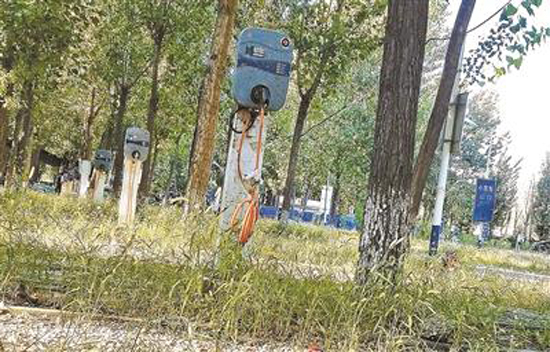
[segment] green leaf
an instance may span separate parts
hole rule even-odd
[[[518,8],[511,4],[508,4],[504,10],[505,15],[506,13],[506,18],[508,18],[514,15],[518,12]]]
[[[542,4],[542,0],[532,0],[532,2],[531,0],[532,4],[538,7]]]
[[[525,17],[521,16],[520,15],[518,25],[522,28],[526,28],[527,24],[527,19]]]
[[[533,16],[534,14],[534,12],[532,8],[531,2],[528,0],[523,0],[521,4],[526,10],[529,14],[529,15]]]
[[[523,56],[518,57],[517,59],[513,60],[513,65],[514,65],[516,69],[520,69],[521,66],[523,61]]]

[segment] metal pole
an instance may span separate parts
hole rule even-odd
[[[452,131],[456,109],[454,109],[455,105],[454,102],[451,106],[450,112],[446,122],[443,146],[441,157],[441,162],[436,197],[432,222],[432,227],[430,239],[429,252],[430,255],[435,255],[438,249],[441,232],[442,224],[443,209],[445,197],[447,179],[450,160],[452,140]]]
[[[443,209],[445,197],[446,187],[453,137],[454,122],[456,117],[458,100],[458,94],[460,78],[460,74],[462,70],[463,54],[465,46],[465,41],[462,46],[456,75],[452,93],[450,107],[444,131],[440,170],[438,179],[438,183],[435,203],[432,221],[432,226],[429,247],[429,254],[433,255],[437,254],[442,228]]]

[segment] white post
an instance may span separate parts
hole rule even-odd
[[[92,197],[95,203],[103,203],[104,201],[104,193],[107,177],[107,173],[101,170],[97,169],[93,172],[92,181],[93,192]]]
[[[249,195],[243,186],[238,173],[238,147],[241,136],[241,133],[232,132],[231,141],[226,165],[221,206],[220,229],[223,233],[231,228],[231,219],[237,205]],[[255,173],[258,134],[260,131],[260,119],[258,117],[246,133],[241,155],[241,165],[243,177],[246,179],[253,178],[256,182],[260,182],[261,178],[261,171],[263,159],[263,147],[260,153],[260,158],[257,173]],[[239,131],[243,131],[243,120],[248,120],[250,112],[247,110],[240,110],[234,122],[235,130]],[[264,130],[262,133],[262,146],[265,146],[266,133],[268,125],[267,115],[264,121]]]
[[[462,69],[463,51],[466,43],[463,43],[461,50],[457,72],[452,92],[448,116],[444,128],[443,143],[441,157],[441,161],[433,215],[429,247],[429,254],[434,255],[437,253],[442,227],[443,208],[445,199],[446,185],[450,160],[451,150],[453,142],[453,135],[454,123],[456,116],[458,100],[458,91],[460,79],[460,74]]]
[[[79,165],[80,180],[79,187],[79,197],[82,198],[86,197],[87,192],[90,184],[90,179],[89,181],[91,170],[91,161],[87,160],[80,160]]]
[[[441,160],[434,210],[432,222],[432,229],[430,239],[430,245],[429,252],[432,256],[437,253],[441,231],[442,223],[444,201],[445,199],[446,186],[451,152],[452,138],[452,130],[454,122],[455,109],[451,109],[446,122],[445,131]]]
[[[124,163],[124,168],[122,188],[119,204],[119,224],[131,224],[134,220],[137,202],[137,195],[142,173],[142,162],[131,158],[125,158]]]

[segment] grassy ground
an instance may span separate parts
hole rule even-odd
[[[25,192],[0,195],[0,300],[11,304],[40,306],[96,315],[134,317],[154,328],[177,335],[192,332],[220,341],[274,342],[294,347],[303,347],[315,342],[328,351],[367,350],[435,350],[463,349],[487,351],[509,348],[529,348],[547,351],[550,347],[550,322],[539,317],[550,316],[550,284],[512,281],[497,277],[479,277],[475,266],[481,264],[550,274],[550,260],[545,256],[497,249],[478,250],[471,246],[443,247],[441,252],[456,250],[459,263],[450,268],[442,266],[442,257],[429,258],[425,254],[425,241],[414,241],[400,286],[389,286],[380,281],[361,288],[353,284],[353,270],[357,255],[357,234],[299,225],[282,226],[276,222],[262,221],[243,259],[230,241],[223,240],[221,246],[224,256],[218,253],[217,219],[208,213],[183,219],[178,208],[149,207],[140,209],[138,222],[131,228],[116,226],[116,208],[113,203],[101,206],[67,197],[61,197]],[[536,316],[532,320],[518,319],[518,314]]]

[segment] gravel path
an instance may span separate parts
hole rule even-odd
[[[483,265],[477,265],[476,270],[482,277],[486,275],[493,275],[502,277],[506,279],[524,281],[532,283],[539,283],[550,284],[550,275],[537,274],[529,272],[506,269],[501,268],[493,266]]]
[[[133,324],[110,322],[94,321],[84,318],[45,315],[12,313],[5,310],[0,313],[0,351],[72,351],[76,352],[87,351],[109,352],[114,351],[191,351],[269,352],[284,352],[303,351],[303,349],[295,349],[283,346],[272,345],[218,344],[209,337],[189,334],[185,332],[177,333],[170,333],[166,330],[151,329]]]

